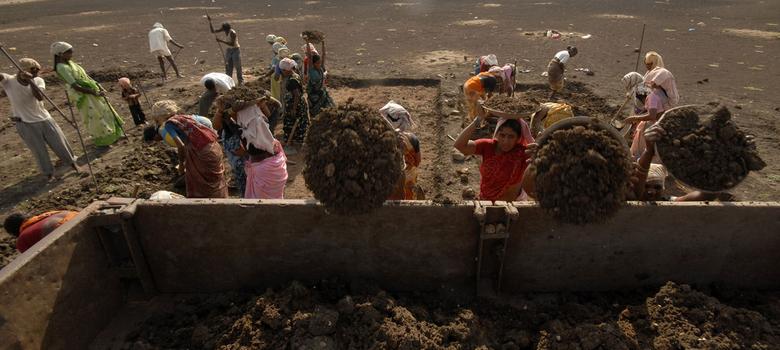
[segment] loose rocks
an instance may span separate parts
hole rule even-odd
[[[364,213],[381,206],[392,191],[402,173],[402,158],[397,135],[379,114],[362,104],[356,104],[351,101],[341,106],[323,110],[311,123],[305,141],[306,154],[305,159],[306,166],[303,172],[307,187],[313,192],[315,197],[326,206],[341,214]]]
[[[604,221],[615,213],[624,201],[632,166],[626,147],[607,131],[599,128],[594,121],[587,126],[575,126],[571,128],[554,131],[546,141],[541,145],[533,164],[536,168],[536,192],[540,205],[554,215],[556,219],[568,223],[581,224]]]
[[[708,112],[706,108],[686,107],[670,110],[661,120],[660,125],[668,134],[656,143],[659,155],[670,172],[682,182],[703,190],[719,191],[731,188],[743,180],[751,170],[760,170],[767,164],[759,157],[755,145],[748,141],[746,136],[731,119],[731,114],[727,108],[721,106],[714,109],[710,115],[700,121],[700,113]]]

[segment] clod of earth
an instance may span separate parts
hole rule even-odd
[[[760,157],[755,146],[731,119],[731,113],[726,107],[720,106],[711,111],[706,108],[683,107],[666,112],[659,125],[668,133],[656,144],[659,155],[672,175],[684,183],[702,190],[715,191],[725,190],[733,187],[742,181],[750,171],[762,169],[767,165]],[[707,117],[700,119],[700,114],[708,113]]]
[[[608,132],[597,127],[592,121],[588,126],[576,126],[572,128],[554,131],[544,144],[540,146],[533,163],[536,168],[536,193],[540,205],[562,222],[581,224],[604,221],[615,214],[625,200],[632,165],[626,147]]]
[[[364,213],[381,206],[391,193],[402,174],[402,158],[397,134],[381,116],[365,105],[348,102],[340,107],[325,109],[312,120],[305,141],[305,166],[303,173],[306,184],[318,200],[326,206],[341,214]]]

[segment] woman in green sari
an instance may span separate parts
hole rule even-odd
[[[51,47],[51,52],[54,56],[54,66],[58,76],[66,83],[66,88],[69,99],[77,108],[82,116],[86,129],[91,135],[96,146],[103,147],[111,145],[124,135],[124,131],[122,127],[123,121],[105,97],[105,93],[100,87],[97,82],[90,78],[82,67],[71,60],[73,53],[71,45],[65,42],[55,42]]]

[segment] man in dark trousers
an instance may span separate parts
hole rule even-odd
[[[215,33],[224,32],[227,40],[216,38],[217,42],[227,45],[225,52],[226,75],[231,76],[231,78],[235,66],[237,84],[239,85],[243,84],[243,79],[240,52],[240,45],[237,38],[237,34],[230,24],[226,22],[221,25],[220,29],[215,30],[212,24],[210,16],[206,15],[209,22],[211,33]]]

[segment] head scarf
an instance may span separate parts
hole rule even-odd
[[[176,102],[172,100],[162,100],[155,103],[152,107],[152,114],[151,112],[153,118],[168,117],[176,114],[179,112],[179,108]]]
[[[289,71],[295,68],[297,65],[295,61],[289,58],[285,58],[280,61],[279,66],[280,69],[285,71]]]
[[[161,23],[157,22],[155,24],[154,22],[153,28],[157,29],[158,28],[163,28],[163,25]]]
[[[289,57],[296,62],[296,66],[301,66],[303,62],[303,60],[302,56],[298,53],[294,53]]]
[[[70,43],[59,41],[61,42],[56,42],[51,45],[50,49],[50,53],[55,56],[60,55],[72,49],[72,45],[68,44]]]
[[[660,164],[652,163],[651,162],[646,180],[646,184],[659,184],[663,190],[665,187],[665,180],[668,175],[668,173],[664,165]]]
[[[30,72],[32,68],[36,68],[40,70],[41,66],[38,62],[33,59],[29,58],[23,58],[19,60],[20,68],[21,66],[22,70],[26,72]]]
[[[621,80],[627,97],[630,97],[635,95],[639,88],[644,86],[644,79],[642,75],[636,72],[630,72],[625,75]]]
[[[284,37],[278,36],[275,40],[276,43],[282,43],[280,44],[285,45],[287,44],[287,40]]]
[[[285,45],[277,42],[272,45],[272,50],[274,54],[278,54],[279,50],[284,47],[285,47]]]
[[[118,83],[120,87],[126,89],[130,89],[131,87],[131,83],[130,79],[126,77],[123,77],[118,79]]]
[[[652,66],[651,70],[657,68],[665,68],[664,63],[661,55],[654,51],[651,51],[646,53],[645,59],[645,63],[649,63],[648,62],[652,64]]]
[[[380,114],[391,124],[393,128],[402,132],[411,131],[414,124],[411,114],[402,106],[391,100],[386,105],[379,109]]]
[[[277,36],[273,34],[270,34],[266,36],[266,42],[270,44],[275,44],[275,42],[277,38]]]
[[[645,84],[651,88],[653,83],[663,88],[665,94],[668,99],[670,106],[676,106],[679,102],[679,96],[675,79],[672,73],[666,69],[661,67],[656,67],[645,74],[644,79]]]
[[[497,66],[498,62],[497,58],[495,54],[488,54],[490,55],[482,56],[481,60],[481,64],[483,65],[490,66]]]
[[[279,59],[288,58],[290,55],[290,51],[286,46],[282,46],[284,47],[280,48],[277,54],[277,55]]]
[[[521,119],[516,119],[520,122],[521,128],[521,134],[518,138],[517,143],[526,146],[534,142],[534,139],[530,131],[530,128],[525,120]],[[494,131],[493,138],[497,140],[497,134],[502,125],[510,119],[500,118],[497,123]]]

